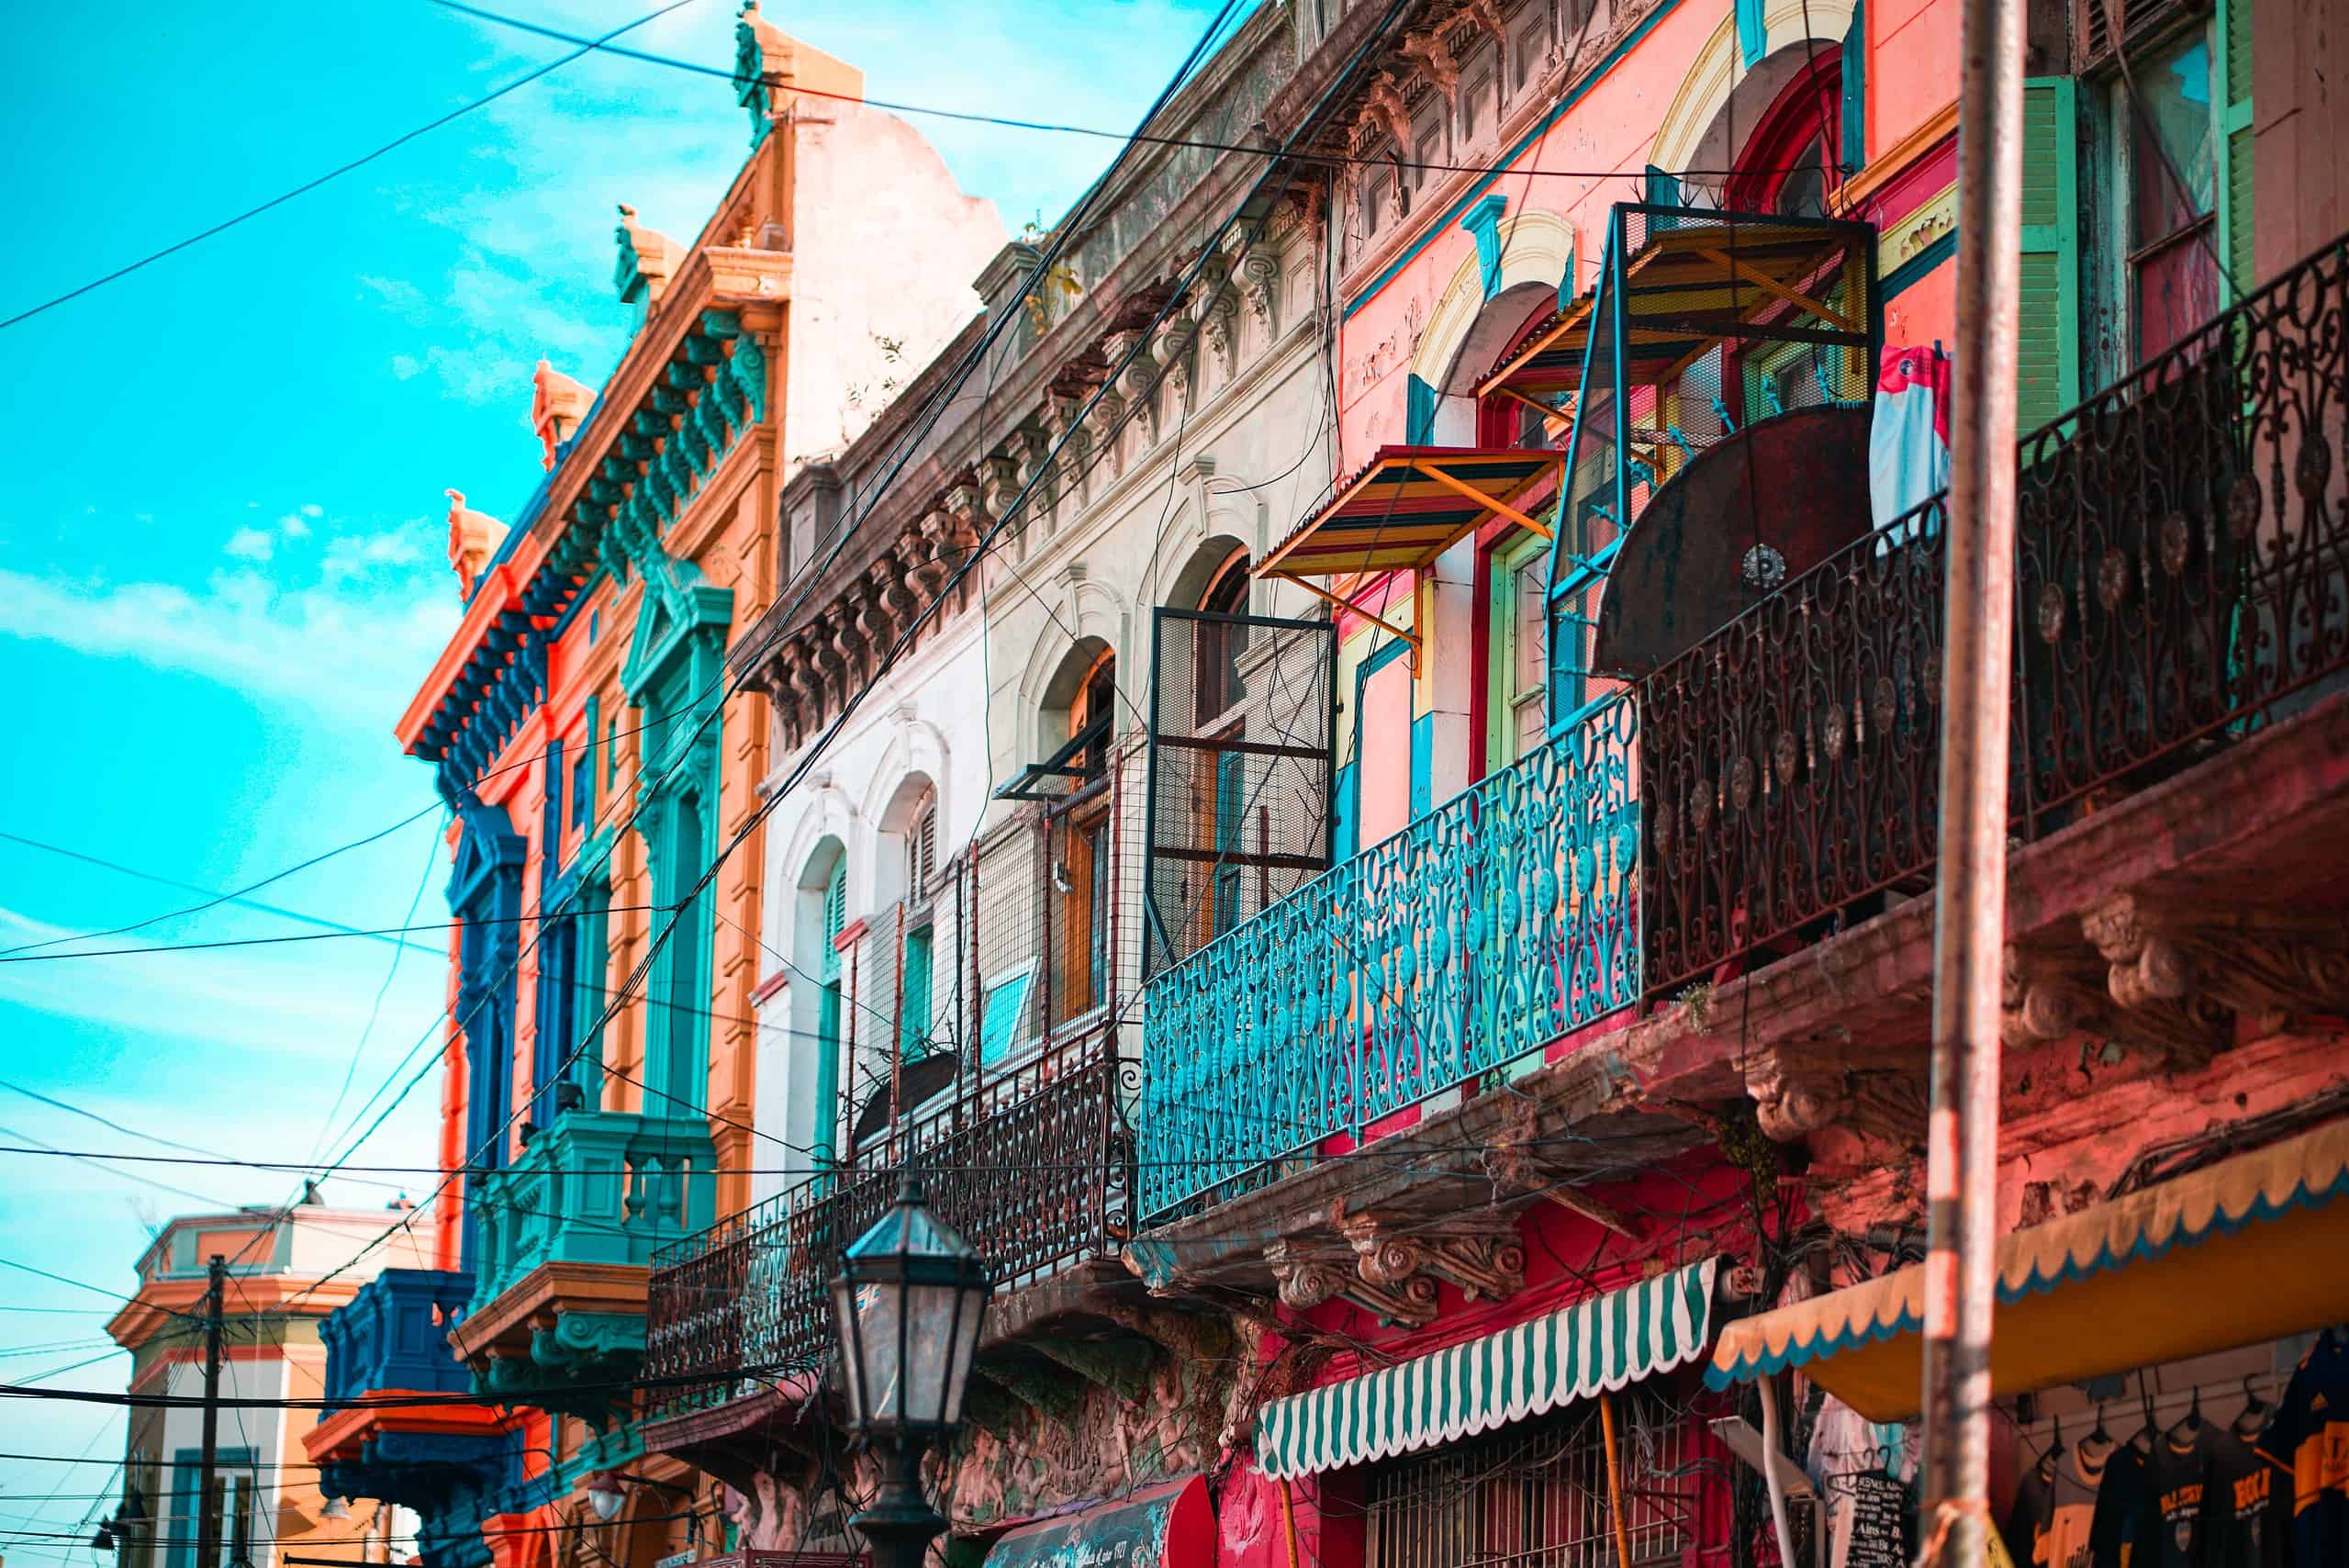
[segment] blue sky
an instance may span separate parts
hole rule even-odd
[[[17,456],[0,508],[0,664],[16,696],[0,832],[215,890],[252,881],[431,806],[427,770],[399,756],[389,731],[459,610],[444,552],[445,487],[510,517],[541,477],[527,419],[530,369],[540,356],[592,383],[617,359],[626,319],[610,287],[614,203],[689,238],[745,154],[748,126],[724,82],[589,56],[295,202],[0,334],[0,415]],[[0,110],[0,165],[17,236],[0,293],[3,318],[281,192],[566,50],[416,0],[334,8],[252,0],[140,8],[94,25],[72,7],[34,8],[14,19],[20,60],[38,62]],[[436,958],[379,940],[340,939],[277,946],[0,965],[0,1077],[151,1135],[253,1158],[308,1159],[354,1059],[353,1109],[434,1026],[443,981]],[[873,95],[1125,129],[1188,48],[1211,8],[1198,0],[1067,0],[982,6],[915,0],[769,6],[782,26],[866,69]],[[123,1293],[153,1224],[201,1203],[54,1157],[0,1156],[0,1257]],[[88,1466],[0,1461],[0,1546],[13,1561],[63,1561],[60,1547],[7,1532],[77,1527],[113,1482],[121,1423],[103,1407],[0,1402],[0,1450],[98,1457]],[[0,947],[140,920],[197,901],[173,890],[0,838]],[[256,895],[308,915],[370,927],[445,918],[436,815]],[[1110,155],[1109,142],[921,119],[968,191],[995,199],[1008,226],[1058,215]],[[0,1269],[0,1382],[80,1361],[113,1305],[108,1295]],[[0,1143],[159,1152],[153,1146],[0,1089]],[[628,37],[637,47],[730,65],[733,0],[699,0]],[[429,1076],[356,1156],[380,1164],[431,1162],[439,1083]],[[266,912],[226,906],[96,946],[283,935],[307,929]],[[290,1183],[261,1171],[144,1166],[140,1173],[225,1204],[282,1202]],[[641,13],[580,0],[509,0],[534,21],[594,34]],[[330,1182],[330,1201],[373,1208],[430,1179]],[[54,1386],[122,1387],[121,1357],[50,1380]]]

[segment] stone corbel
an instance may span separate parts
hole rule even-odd
[[[1128,399],[1114,382],[1103,384],[1096,394],[1090,394],[1090,403],[1083,415],[1084,440],[1089,447],[1103,454],[1113,478],[1122,470],[1121,422]]]
[[[1237,335],[1235,330],[1237,304],[1236,291],[1225,281],[1219,281],[1213,288],[1203,286],[1192,309],[1201,342],[1210,350],[1225,378],[1236,370]]]
[[[1014,447],[1008,445],[980,461],[978,471],[978,481],[981,504],[990,519],[1001,518],[1021,492],[1021,465]]]
[[[1242,297],[1250,314],[1262,329],[1268,342],[1278,336],[1280,260],[1262,246],[1252,250],[1241,262]]]
[[[874,568],[876,586],[885,609],[895,623],[900,627],[910,624],[926,605],[927,597],[917,595],[909,585],[914,575],[908,540],[903,540],[878,559]]]
[[[1180,420],[1191,407],[1198,325],[1186,315],[1179,312],[1170,317],[1152,342],[1150,352],[1158,367],[1159,382],[1165,391],[1160,411]]]
[[[1437,1283],[1426,1274],[1415,1275],[1400,1289],[1389,1289],[1361,1279],[1357,1271],[1314,1249],[1285,1239],[1270,1244],[1265,1254],[1274,1278],[1280,1301],[1294,1310],[1304,1310],[1334,1299],[1344,1299],[1370,1312],[1383,1325],[1423,1327],[1436,1316]]]
[[[1780,1050],[1765,1050],[1746,1068],[1746,1087],[1755,1104],[1757,1125],[1773,1142],[1794,1143],[1832,1127],[1905,1148],[1921,1146],[1925,1133],[1926,1098],[1921,1076],[1903,1070],[1857,1072],[1840,1066],[1793,1058]]]
[[[2281,913],[2219,905],[2171,903],[2137,893],[2123,893],[2082,913],[2082,932],[2108,965],[2105,980],[2108,995],[2132,1016],[2146,1013],[2180,1014],[2190,1029],[2220,1049],[2232,1038],[2231,1013],[2254,1017],[2281,1014],[2349,1012],[2349,924],[2333,912]]]
[[[1373,123],[1393,140],[1398,159],[1408,155],[1411,129],[1405,97],[1401,85],[1392,73],[1381,73],[1371,84],[1366,94],[1359,118]]]
[[[1156,392],[1158,381],[1157,369],[1141,330],[1125,330],[1105,335],[1101,345],[1113,369],[1118,369],[1113,385],[1130,407],[1136,405],[1147,433],[1146,446],[1157,443],[1159,420]]]
[[[1461,8],[1461,14],[1472,21],[1490,37],[1497,42],[1505,42],[1505,28],[1497,0],[1467,0]]]
[[[1460,74],[1459,65],[1442,38],[1440,29],[1431,29],[1426,32],[1406,35],[1398,47],[1399,53],[1415,62],[1421,73],[1443,94],[1448,105],[1454,101]]]
[[[884,599],[884,586],[895,577],[893,566],[884,557],[868,567],[857,592],[858,602],[853,622],[861,638],[876,658],[894,644],[901,625]]]
[[[1334,1224],[1356,1252],[1356,1272],[1368,1285],[1393,1292],[1409,1292],[1415,1281],[1430,1275],[1459,1286],[1467,1300],[1504,1301],[1523,1288],[1526,1258],[1513,1226],[1503,1220],[1482,1225],[1464,1216],[1448,1221],[1440,1231],[1402,1232],[1370,1213],[1346,1215],[1340,1206],[1333,1211]]]

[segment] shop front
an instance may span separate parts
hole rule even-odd
[[[1991,1393],[2006,1419],[1994,1426],[1994,1507],[2014,1561],[2059,1568],[2308,1568],[2349,1561],[2349,1122],[2337,1122],[2198,1167],[2005,1238],[1997,1255]],[[1722,1327],[1705,1376],[1716,1392],[1759,1381],[1766,1406],[1791,1399],[1789,1421],[1825,1497],[1831,1568],[1880,1568],[1913,1554],[1924,1279],[1915,1265],[1736,1321]]]
[[[1130,1496],[1025,1522],[999,1536],[985,1553],[984,1568],[1213,1568],[1216,1552],[1215,1524],[1205,1477],[1195,1475],[1138,1491]]]

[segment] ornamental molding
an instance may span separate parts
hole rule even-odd
[[[1469,1215],[1448,1219],[1440,1231],[1419,1226],[1402,1226],[1370,1213],[1345,1214],[1341,1200],[1333,1205],[1333,1226],[1352,1248],[1360,1282],[1386,1291],[1412,1292],[1415,1281],[1429,1276],[1456,1285],[1467,1300],[1504,1301],[1523,1288],[1526,1255],[1512,1222],[1497,1215],[1483,1220]]]

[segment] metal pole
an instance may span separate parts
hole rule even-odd
[[[1623,1511],[1620,1460],[1613,1394],[1603,1390],[1599,1399],[1607,1476],[1608,1504],[1618,1568],[1629,1568],[1631,1559],[1628,1535]]]
[[[196,1568],[218,1568],[220,1520],[215,1500],[217,1471],[218,1400],[223,1334],[223,1304],[226,1264],[224,1256],[215,1253],[209,1260],[205,1316],[206,1353],[200,1448],[200,1472],[197,1497],[198,1525]]]
[[[2021,0],[1963,0],[1960,111],[1957,318],[1952,474],[1946,542],[1948,564],[1934,990],[1922,1374],[1925,1432],[1923,1562],[1982,1562],[1988,1535],[1989,1361],[1992,1329],[2000,1046],[1998,1031],[2005,894],[2014,571],[2023,9]]]
[[[891,1168],[896,1164],[899,1115],[903,1095],[903,1050],[905,1043],[904,1018],[905,902],[901,898],[896,911],[894,941],[896,948],[890,1038],[886,1047],[889,1063],[889,1108],[885,1160]]]

